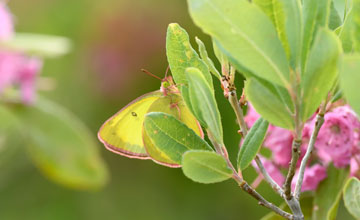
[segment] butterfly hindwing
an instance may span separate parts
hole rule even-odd
[[[203,133],[201,127],[196,119],[187,107],[184,102],[180,95],[176,94],[170,94],[155,101],[149,108],[149,112],[163,112],[172,115],[185,124],[190,128],[197,134],[203,138]],[[144,145],[147,152],[150,157],[157,163],[170,167],[180,167],[180,165],[175,162],[165,154],[155,145],[154,145],[149,137],[143,128],[143,135]]]

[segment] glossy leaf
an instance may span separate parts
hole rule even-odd
[[[302,78],[301,86],[302,92],[302,107],[301,105],[302,119],[304,122],[312,115],[326,97],[328,93],[333,86],[337,77],[337,67],[339,54],[341,53],[341,45],[335,33],[327,29],[321,28],[318,32],[309,56],[309,60]]]
[[[279,39],[275,29],[270,20],[257,6],[246,1],[228,0],[225,5],[223,0],[188,0],[191,15],[196,24],[215,39],[220,44],[223,51],[229,58],[238,70],[245,70],[269,81],[289,88],[289,66],[287,60],[285,51]]]
[[[211,73],[220,80],[221,80],[221,75],[216,68],[213,62],[208,56],[208,54],[204,43],[197,37],[195,39],[198,45],[199,49],[200,55],[202,59],[207,65]]]
[[[74,116],[59,105],[41,98],[34,106],[19,108],[17,113],[21,118],[27,128],[27,134],[29,138],[26,143],[31,157],[40,170],[47,176],[54,181],[73,188],[82,189],[92,189],[101,187],[107,182],[107,171],[98,151],[98,147],[90,131]]]
[[[356,53],[358,54],[347,55],[343,55],[340,67],[340,81],[341,89],[344,95],[351,106],[358,115],[360,115],[360,95],[359,91],[360,73],[360,54]]]
[[[267,87],[260,81],[254,78],[247,80],[245,86],[245,90],[246,96],[252,104],[256,110],[261,116],[272,124],[281,127],[288,129],[293,129],[293,120],[290,111],[286,105],[276,93],[276,90],[270,90],[271,87]]]
[[[302,45],[302,53],[301,57],[303,71],[306,67],[307,60],[311,60],[308,57],[313,41],[317,33],[318,27],[327,27],[329,20],[330,16],[331,0],[319,0],[315,1],[311,0],[303,0],[303,8],[304,24]]]
[[[15,51],[24,52],[28,54],[46,57],[55,57],[64,55],[69,52],[71,48],[71,44],[70,40],[64,37],[37,34],[23,33],[16,33],[13,38],[5,41],[0,41],[0,47]]]
[[[232,177],[232,171],[227,165],[225,159],[221,156],[214,152],[206,151],[188,151],[183,155],[182,164],[182,168],[185,175],[190,179],[196,182],[203,183],[214,183],[223,181],[228,179]]]
[[[360,180],[354,177],[350,179],[349,179],[345,185],[344,189],[343,190],[343,198],[345,206],[350,213],[357,219],[360,219]]]
[[[220,115],[215,98],[214,93],[205,79],[199,69],[193,68],[187,68],[186,73],[189,85],[189,92],[191,103],[195,116],[206,129],[211,132],[215,139],[219,144],[223,143],[223,133]]]
[[[314,200],[314,207],[318,207],[312,212],[312,220],[334,220],[336,217],[338,207],[343,187],[349,174],[349,169],[340,169],[336,168],[332,165],[329,165],[327,172],[327,178],[320,183],[315,193]]]
[[[191,111],[193,111],[189,97],[188,84],[187,78],[185,72],[186,68],[191,67],[195,67],[199,69],[203,75],[212,90],[213,90],[212,78],[207,66],[192,47],[190,43],[188,34],[179,24],[173,23],[168,26],[166,41],[166,52],[169,65],[174,79],[180,90],[186,104],[187,104]]]
[[[145,118],[144,125],[144,130],[154,146],[162,156],[167,158],[175,164],[180,164],[181,162],[182,156],[186,151],[191,150],[206,150],[211,151],[212,149],[206,142],[191,129],[182,122],[177,119],[173,116],[165,113],[156,112],[152,112],[147,114]]]
[[[268,127],[269,123],[265,120],[263,118],[259,118],[254,124],[251,128],[249,132],[246,136],[242,145],[239,152],[238,159],[238,168],[242,170],[246,169],[251,163],[251,162],[255,157],[259,151],[261,147],[265,137]]]

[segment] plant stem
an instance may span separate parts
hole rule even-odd
[[[307,150],[303,159],[300,166],[298,179],[297,180],[294,192],[294,196],[298,199],[299,199],[304,176],[305,169],[308,161],[313,151],[318,134],[324,122],[324,116],[327,102],[325,102],[320,109],[320,110],[316,117],[315,127],[312,133],[308,146]]]
[[[296,139],[293,141],[292,148],[292,156],[289,169],[284,185],[284,191],[286,200],[292,200],[291,187],[292,180],[295,174],[296,166],[298,160],[300,156],[300,147],[302,142],[301,139]]]
[[[218,154],[222,156],[225,160],[229,168],[232,169],[233,173],[233,179],[237,182],[241,189],[248,193],[250,195],[254,198],[259,201],[259,205],[261,205],[273,211],[279,215],[287,219],[291,220],[295,220],[293,215],[284,211],[275,205],[269,202],[264,198],[255,190],[241,177],[232,164],[230,160],[226,151],[226,147],[221,144],[217,143],[213,137],[213,135],[208,130],[208,136],[217,151]]]
[[[246,124],[244,118],[243,112],[239,104],[237,96],[236,91],[235,89],[231,90],[230,90],[228,94],[228,99],[236,115],[237,121],[240,127],[243,137],[244,137],[247,135],[248,129]]]
[[[316,117],[316,121],[315,128],[311,136],[307,151],[303,159],[302,160],[299,171],[299,175],[297,180],[294,192],[294,196],[298,199],[299,199],[300,194],[303,180],[305,169],[308,161],[311,155],[314,148],[315,142],[317,138],[319,131],[321,127],[324,122],[324,115],[322,114],[318,114]]]
[[[261,161],[259,157],[256,154],[255,161],[263,177],[269,184],[274,190],[275,191],[283,198],[284,194],[284,192],[280,186],[273,180],[266,170]]]

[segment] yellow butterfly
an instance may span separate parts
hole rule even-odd
[[[171,76],[166,76],[162,80],[160,90],[148,93],[136,99],[123,108],[103,124],[98,133],[98,138],[105,146],[109,150],[113,152],[130,158],[145,159],[151,159],[160,164],[171,167],[179,167],[180,165],[175,163],[163,154],[152,144],[150,139],[143,130],[143,125],[146,114],[150,112],[162,112],[170,114],[176,117],[190,128],[194,130],[196,134],[203,137],[203,132],[200,125],[189,109],[186,106],[179,93],[178,89],[173,81]],[[160,78],[144,70],[146,73],[160,79]]]

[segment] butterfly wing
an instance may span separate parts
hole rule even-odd
[[[176,94],[169,94],[166,96],[164,96],[155,101],[149,108],[148,112],[163,112],[174,116],[185,124],[190,128],[197,134],[203,138],[203,132],[200,125],[196,119],[187,107],[184,102],[180,95]],[[180,164],[178,164],[172,160],[166,155],[160,151],[158,147],[154,144],[146,133],[143,128],[143,135],[144,145],[147,152],[153,161],[159,164],[170,167],[180,167]]]
[[[100,141],[104,144],[107,149],[115,153],[128,157],[132,158],[145,159],[149,159],[148,155],[144,147],[142,136],[142,129],[145,115],[154,102],[163,97],[162,93],[159,90],[154,92],[148,93],[136,99],[123,108],[117,113],[105,122],[100,129],[98,133],[98,137]]]

